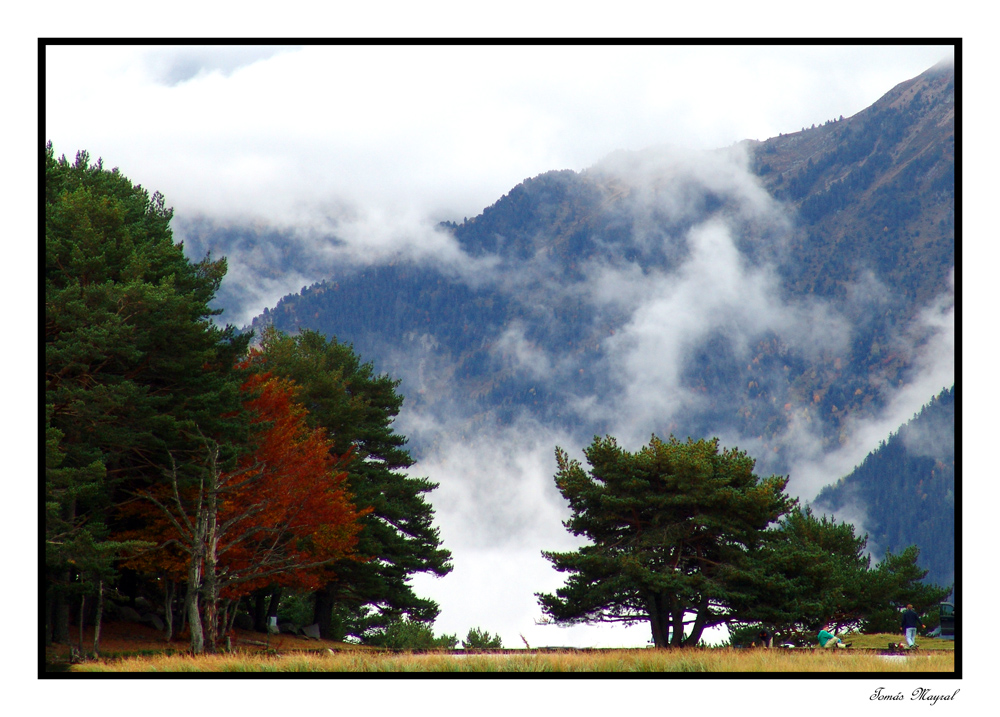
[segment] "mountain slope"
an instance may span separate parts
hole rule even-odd
[[[939,291],[953,262],[955,209],[954,198],[955,122],[954,69],[941,64],[911,80],[899,84],[875,104],[847,120],[832,121],[814,129],[767,140],[754,146],[755,167],[769,191],[795,205],[806,229],[801,238],[811,246],[793,245],[793,251],[805,250],[813,256],[791,275],[796,291],[832,294],[844,291],[844,278],[861,265],[871,268],[879,278],[920,302],[930,301]]]
[[[467,420],[515,421],[524,414],[585,436],[612,430],[640,437],[649,430],[695,435],[721,434],[761,457],[763,469],[785,473],[808,438],[826,452],[850,440],[851,426],[884,410],[895,390],[916,380],[951,309],[954,256],[954,69],[941,65],[895,88],[855,117],[701,156],[665,149],[617,153],[584,172],[554,171],[524,181],[474,219],[444,225],[470,264],[452,267],[403,260],[364,267],[342,267],[328,280],[285,297],[252,324],[272,323],[287,331],[311,327],[350,343],[381,370],[400,377],[412,411],[452,410],[460,403]]]
[[[918,563],[929,571],[926,581],[943,585],[953,584],[955,576],[955,389],[944,391],[876,449],[850,474],[822,490],[813,503],[817,511],[826,511],[845,518],[861,519],[869,534],[869,549],[898,553],[913,543],[922,549]]]

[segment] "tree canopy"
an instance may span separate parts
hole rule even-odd
[[[144,585],[146,594],[164,593],[167,624],[171,622],[175,584],[187,585],[184,611],[194,652],[211,649],[232,624],[241,598],[258,587],[277,585],[311,591],[326,585],[356,558],[360,521],[372,508],[355,506],[345,468],[356,461],[355,475],[366,474],[365,462],[382,461],[389,472],[410,462],[401,438],[368,417],[383,410],[394,416],[399,404],[391,379],[371,376],[349,350],[338,355],[352,368],[334,365],[329,380],[314,372],[311,395],[287,376],[272,374],[249,346],[252,336],[217,326],[210,304],[226,271],[225,260],[190,262],[169,229],[172,213],[163,200],[81,151],[72,165],[47,145],[45,157],[45,385],[46,639],[68,643],[69,603],[78,605],[82,631],[87,595],[101,594],[102,586]],[[362,563],[383,563],[383,550],[402,577],[431,559],[414,549],[425,538],[439,548],[426,503],[405,500],[434,485],[401,477],[399,485],[358,483],[366,496],[386,492],[381,518],[407,534],[396,549],[368,538]],[[447,551],[439,550],[433,569],[446,571]],[[310,399],[323,418],[315,421],[303,401]],[[412,608],[437,609],[411,595]]]
[[[348,635],[362,639],[404,616],[417,621],[432,622],[440,610],[435,602],[415,595],[408,581],[414,573],[429,572],[442,577],[452,569],[450,552],[442,547],[438,529],[433,524],[434,511],[424,496],[437,487],[432,481],[403,472],[414,463],[405,447],[406,439],[391,426],[403,402],[396,390],[399,381],[375,373],[371,363],[363,363],[351,347],[308,330],[291,337],[269,327],[262,332],[260,348],[252,360],[260,369],[294,381],[299,389],[298,399],[308,408],[307,419],[312,426],[328,431],[332,451],[339,454],[351,453],[354,459],[345,467],[348,489],[357,508],[368,512],[361,519],[355,551],[360,560],[345,560],[330,566],[325,583],[315,593],[315,619],[323,636],[341,638]]]
[[[730,619],[725,607],[734,598],[730,570],[744,565],[761,541],[762,531],[790,509],[794,502],[783,493],[787,480],[776,476],[761,480],[753,472],[754,461],[741,451],[720,449],[717,440],[662,441],[654,436],[649,444],[634,454],[621,449],[612,437],[598,438],[584,451],[591,468],[589,472],[558,448],[556,484],[574,512],[565,525],[571,533],[588,539],[591,543],[569,553],[542,552],[558,571],[570,573],[566,585],[554,594],[539,594],[544,612],[558,621],[649,621],[655,646],[698,644],[704,629]]]
[[[158,193],[151,195],[114,169],[110,171],[81,151],[71,165],[64,157],[56,158],[50,143],[45,152],[45,355],[47,636],[66,641],[68,597],[91,591],[113,573],[113,560],[123,547],[110,540],[107,526],[127,489],[159,481],[171,454],[181,460],[199,455],[203,434],[225,446],[224,459],[234,458],[250,429],[241,408],[236,362],[249,342],[231,327],[220,328],[211,319],[219,313],[208,306],[227,268],[224,260],[190,263],[168,228],[172,213]]]
[[[753,459],[740,449],[721,449],[718,440],[661,440],[656,437],[634,454],[621,449],[612,437],[596,438],[584,452],[591,469],[587,470],[558,447],[556,484],[573,513],[565,523],[568,531],[588,541],[575,551],[542,553],[561,572],[569,573],[565,585],[553,594],[537,594],[544,613],[558,622],[649,622],[654,646],[697,646],[706,628],[718,625],[765,625],[789,632],[814,631],[826,625],[859,626],[864,619],[904,600],[929,606],[946,595],[949,590],[918,584],[927,573],[915,567],[915,551],[888,557],[873,570],[866,552],[866,537],[856,537],[853,526],[818,517],[785,494],[787,478],[755,476]]]

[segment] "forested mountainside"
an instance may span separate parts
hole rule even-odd
[[[792,244],[791,250],[802,255],[801,261],[788,267],[795,291],[841,296],[860,267],[870,268],[878,278],[920,306],[939,294],[954,264],[955,101],[953,68],[939,65],[916,78],[899,84],[876,103],[848,120],[829,121],[808,131],[785,135],[754,145],[754,167],[771,193],[796,205],[803,230]]]
[[[863,512],[869,536],[869,549],[898,553],[913,543],[921,548],[918,564],[929,572],[925,580],[942,585],[952,585],[955,578],[955,390],[953,386],[936,397],[905,425],[881,444],[849,475],[821,491],[812,505],[819,511],[827,511],[846,518]]]
[[[272,323],[282,330],[314,329],[350,343],[381,370],[402,378],[402,391],[411,406],[424,409],[472,400],[471,420],[511,420],[522,413],[577,429],[581,435],[605,433],[632,402],[666,386],[684,400],[659,402],[657,432],[733,436],[764,461],[762,469],[783,473],[790,463],[789,435],[806,430],[829,449],[844,441],[852,419],[874,415],[895,388],[911,381],[931,337],[925,315],[951,307],[955,230],[954,173],[954,67],[943,64],[901,84],[859,114],[771,139],[696,156],[666,149],[616,153],[586,171],[553,171],[524,181],[476,217],[443,226],[475,264],[473,269],[407,261],[341,269],[295,295],[287,296],[252,322],[255,329]],[[639,349],[649,347],[649,326],[657,320],[667,334],[673,322],[681,327],[675,357],[663,338],[664,366],[637,359]],[[672,292],[700,280],[699,305],[671,305]]]

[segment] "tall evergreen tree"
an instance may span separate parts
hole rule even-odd
[[[219,328],[211,319],[220,312],[208,307],[226,271],[225,260],[190,263],[169,229],[172,213],[158,192],[152,195],[115,170],[106,170],[100,160],[92,164],[87,152],[79,152],[71,165],[64,157],[56,158],[50,142],[45,148],[45,315],[44,319],[46,435],[46,551],[49,637],[66,641],[68,587],[87,579],[76,566],[93,563],[109,547],[100,545],[113,508],[131,488],[160,480],[172,454],[179,463],[198,454],[204,435],[229,447],[230,458],[247,437],[247,421],[240,411],[239,381],[233,372],[237,357],[244,354],[250,337],[238,337],[233,327]],[[67,543],[67,533],[81,539]]]
[[[704,629],[730,620],[729,604],[740,599],[740,584],[731,579],[734,568],[744,569],[762,539],[763,531],[793,507],[794,501],[783,493],[788,479],[773,476],[762,480],[753,473],[754,461],[741,450],[720,450],[717,439],[681,442],[672,437],[664,442],[654,436],[649,445],[632,454],[620,448],[612,437],[598,438],[585,450],[590,472],[558,448],[556,484],[574,512],[565,525],[573,534],[587,538],[591,543],[569,553],[542,552],[558,571],[570,573],[565,586],[552,594],[538,594],[544,612],[559,622],[650,622],[654,646],[697,646]]]
[[[371,509],[362,519],[355,552],[359,558],[333,564],[326,585],[315,593],[315,618],[324,637],[339,638],[349,635],[361,638],[403,618],[430,623],[440,611],[435,601],[417,596],[408,582],[413,574],[429,572],[442,577],[452,569],[450,552],[442,547],[438,529],[433,524],[434,511],[424,496],[438,486],[425,478],[409,476],[404,471],[414,463],[405,447],[406,438],[394,431],[392,424],[404,400],[396,391],[399,382],[386,375],[375,375],[372,363],[362,363],[351,347],[326,338],[317,332],[305,331],[292,338],[271,328],[262,331],[261,352],[255,357],[263,369],[292,380],[301,388],[297,398],[307,407],[310,424],[328,430],[333,452],[355,456],[347,466],[348,490],[358,510]]]
[[[813,634],[828,624],[839,628],[869,625],[909,601],[923,609],[942,599],[949,590],[918,583],[927,574],[916,566],[917,549],[911,547],[898,556],[889,555],[874,569],[866,551],[867,536],[856,536],[854,526],[816,515],[784,494],[787,478],[758,478],[753,472],[754,460],[738,449],[720,450],[717,440],[661,441],[654,436],[650,444],[634,454],[621,449],[612,437],[598,438],[584,451],[591,470],[587,471],[558,448],[556,485],[569,502],[572,514],[565,527],[589,543],[572,552],[542,552],[559,571],[570,574],[565,585],[553,594],[538,594],[544,612],[559,622],[650,622],[654,646],[697,646],[704,628],[723,624],[738,628],[763,625],[780,632]]]

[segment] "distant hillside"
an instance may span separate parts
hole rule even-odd
[[[954,386],[938,396],[910,421],[882,443],[849,475],[821,491],[813,503],[816,512],[828,512],[849,520],[864,516],[863,523],[869,534],[869,547],[880,551],[879,558],[888,550],[897,553],[914,543],[921,549],[919,564],[929,571],[926,581],[950,586],[955,580],[955,393]]]
[[[802,261],[789,267],[795,291],[837,295],[848,290],[847,281],[863,267],[872,269],[887,285],[898,287],[901,295],[923,304],[938,294],[954,261],[955,99],[953,66],[941,65],[898,85],[870,107],[848,119],[831,120],[815,128],[781,136],[754,145],[755,168],[772,194],[797,206],[804,230],[790,249],[804,254]]]
[[[913,380],[931,333],[920,317],[933,300],[950,296],[954,257],[954,69],[943,65],[901,84],[859,114],[791,134],[697,157],[660,150],[617,153],[584,172],[554,171],[524,181],[475,218],[446,225],[467,257],[491,262],[489,272],[467,273],[427,263],[398,262],[336,269],[329,279],[287,296],[252,322],[255,329],[269,322],[288,332],[308,327],[351,343],[380,370],[401,377],[409,406],[416,410],[442,410],[459,400],[472,419],[511,421],[524,414],[587,436],[608,431],[641,400],[658,391],[665,394],[647,412],[658,432],[694,435],[724,434],[762,458],[762,469],[784,472],[794,451],[789,437],[809,433],[827,450],[845,441],[853,420],[878,413],[894,389]],[[699,257],[696,232],[723,225],[739,255],[727,258],[725,240],[720,247],[718,278],[691,276]],[[695,305],[664,316],[676,287],[691,287],[697,279],[706,285],[700,296],[712,310]],[[667,332],[674,323],[685,332],[676,345],[651,343],[653,319]],[[661,366],[636,358],[649,344],[665,356]],[[699,328],[685,324],[687,314],[704,317]]]

